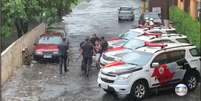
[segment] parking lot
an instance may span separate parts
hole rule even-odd
[[[135,10],[135,21],[129,21],[118,23],[117,11],[118,7],[123,6],[132,6],[135,8],[140,8],[141,4],[140,0],[87,0],[80,3],[73,11],[70,15],[65,16],[65,29],[70,39],[70,61],[69,72],[59,75],[59,65],[57,64],[47,63],[43,64],[35,63],[29,66],[25,66],[16,71],[12,77],[6,82],[2,88],[2,95],[3,101],[133,101],[133,99],[128,97],[122,96],[115,96],[106,94],[104,91],[97,86],[97,81],[98,71],[96,67],[92,67],[89,74],[89,78],[82,75],[80,67],[81,59],[79,59],[79,45],[81,41],[91,34],[95,33],[99,36],[104,36],[108,39],[117,35],[123,33],[127,32],[128,30],[137,26],[137,21],[140,15],[140,9]],[[174,91],[170,90],[161,91],[153,93],[150,97],[146,98],[144,101],[200,101],[200,84],[196,90],[183,97],[180,97],[175,94]]]

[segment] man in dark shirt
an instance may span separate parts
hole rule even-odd
[[[67,57],[68,59],[67,55],[68,57],[68,51],[67,53],[68,47],[68,43],[67,45],[66,40],[67,39],[63,38],[63,41],[61,45],[59,45],[60,57],[60,74],[62,74],[62,70],[63,68],[62,68],[64,64],[64,70],[66,73],[68,71],[66,61],[67,63]]]
[[[86,67],[88,63],[89,67],[91,66],[92,62],[92,57],[94,53],[93,46],[90,40],[88,39],[86,39],[86,41],[81,47],[81,53],[83,57],[83,67],[86,73]]]

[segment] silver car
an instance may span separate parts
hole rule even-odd
[[[119,8],[118,17],[118,21],[126,20],[133,21],[135,17],[134,15],[134,11],[132,7],[121,7]]]

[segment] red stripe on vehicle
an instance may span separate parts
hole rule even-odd
[[[108,41],[112,41],[121,40],[121,38],[120,38],[116,37],[118,38],[113,38],[110,40]]]
[[[126,48],[122,47],[118,47],[114,48],[111,48],[107,49],[107,52],[115,51],[124,50]]]
[[[110,63],[105,66],[105,68],[111,67],[114,66],[118,66],[126,64],[125,62],[121,61],[115,61],[117,62]]]

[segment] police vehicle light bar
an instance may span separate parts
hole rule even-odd
[[[167,47],[167,44],[159,43],[157,43],[145,42],[145,46],[152,47],[161,47],[162,48]]]

